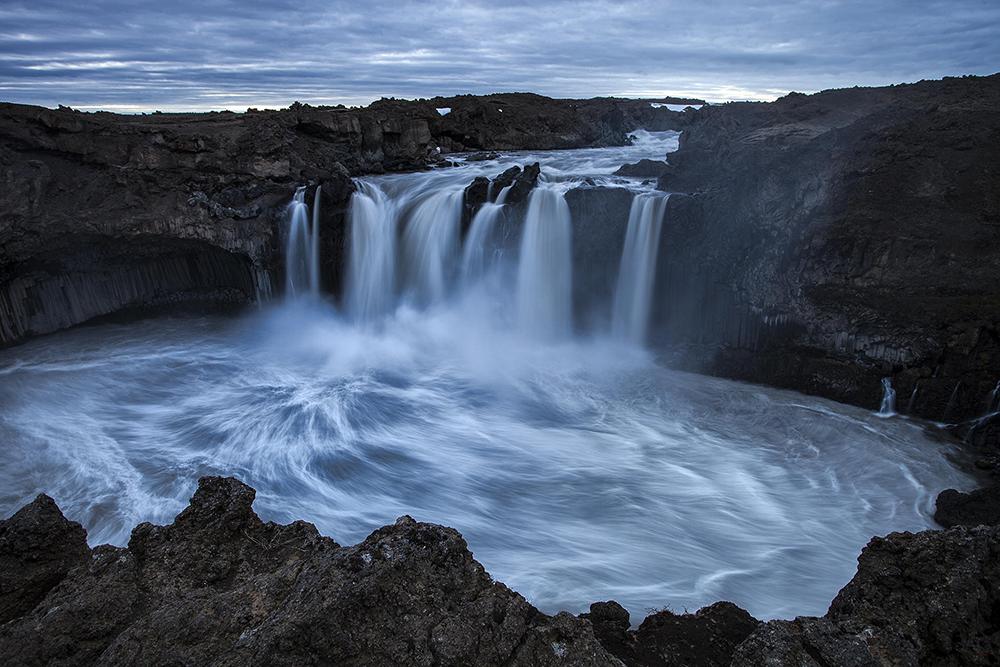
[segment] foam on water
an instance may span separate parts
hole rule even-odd
[[[352,543],[402,514],[458,528],[490,572],[546,611],[583,611],[592,600],[619,599],[637,618],[653,607],[695,608],[718,599],[731,599],[760,617],[822,614],[833,595],[853,574],[858,550],[876,533],[929,528],[934,494],[946,487],[968,488],[973,483],[946,461],[944,448],[909,421],[879,419],[866,411],[781,391],[663,370],[640,348],[604,339],[542,342],[498,323],[485,282],[453,302],[421,311],[402,306],[377,330],[360,327],[317,302],[273,306],[241,320],[185,319],[90,327],[39,340],[0,353],[0,436],[5,444],[5,464],[0,472],[0,508],[7,514],[42,491],[52,495],[71,518],[85,523],[92,543],[124,543],[138,521],[168,522],[185,504],[201,474],[236,475],[259,490],[255,507],[267,520],[309,519],[341,543]]]

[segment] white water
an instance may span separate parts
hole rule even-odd
[[[667,197],[660,195],[636,195],[632,202],[612,311],[612,332],[619,338],[641,344],[645,342],[649,327],[649,319],[653,298],[653,288],[663,220],[666,208]]]
[[[407,271],[407,287],[418,304],[426,305],[441,301],[444,297],[448,286],[456,271],[459,252],[459,231],[463,202],[463,190],[454,189],[433,193],[418,204],[408,220],[404,232],[404,246]]]
[[[286,248],[286,295],[291,296],[309,295],[318,298],[320,285],[319,266],[319,235],[320,187],[316,188],[311,220],[309,208],[305,201],[305,187],[299,187],[295,194],[287,212],[288,226]]]
[[[342,543],[352,543],[401,514],[458,528],[489,572],[546,611],[584,611],[592,600],[618,599],[639,619],[651,608],[694,609],[720,599],[731,600],[763,618],[823,613],[836,591],[853,576],[858,551],[874,534],[930,528],[935,494],[946,487],[969,489],[975,483],[947,462],[947,446],[928,437],[920,424],[792,393],[666,370],[628,337],[540,336],[534,319],[519,320],[520,306],[531,297],[551,303],[544,331],[568,331],[559,278],[568,237],[561,193],[583,176],[642,191],[641,182],[609,176],[621,163],[659,156],[676,144],[675,135],[642,135],[636,147],[518,155],[437,172],[384,176],[361,181],[353,200],[345,313],[318,299],[294,299],[239,319],[167,319],[80,328],[0,352],[0,440],[6,448],[0,475],[0,511],[8,514],[44,490],[90,531],[90,541],[123,544],[138,521],[168,522],[183,508],[201,474],[236,475],[259,490],[255,507],[268,520],[307,519]],[[512,228],[499,204],[495,219],[467,235],[462,264],[475,245],[485,261],[482,279],[462,280],[450,229],[405,233],[420,206],[436,193],[460,191],[475,175],[495,175],[511,164],[540,160],[547,179],[531,200],[535,224]],[[442,194],[437,224],[452,225],[454,210]],[[555,248],[552,264],[530,257],[542,247]],[[519,254],[528,227],[543,238]],[[429,285],[430,302],[418,303],[412,290]]]
[[[896,392],[892,385],[891,378],[887,377],[882,379],[883,394],[878,415],[883,417],[894,416],[896,413]]]
[[[521,330],[537,338],[560,340],[568,337],[572,327],[571,296],[572,284],[570,211],[561,191],[540,182],[529,196],[522,237],[517,282],[517,310],[518,324]]]
[[[394,205],[379,188],[361,181],[352,198],[349,215],[350,237],[350,251],[346,281],[346,311],[357,321],[367,322],[388,314],[394,306],[397,231]]]
[[[474,283],[483,279],[495,265],[500,258],[502,251],[497,235],[497,226],[503,210],[503,203],[487,203],[482,205],[472,219],[464,246],[462,265],[462,281],[466,284]]]

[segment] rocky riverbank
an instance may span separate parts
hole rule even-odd
[[[719,602],[692,614],[657,611],[632,630],[628,613],[614,602],[595,603],[588,614],[547,616],[486,573],[457,531],[403,517],[354,546],[341,546],[304,521],[285,525],[262,522],[252,509],[254,490],[232,478],[203,478],[189,505],[170,526],[138,525],[126,547],[87,547],[85,530],[64,518],[53,500],[42,495],[0,525],[0,661],[9,665],[176,664],[291,664],[500,665],[841,665],[996,664],[1000,654],[1000,527],[957,528],[875,538],[861,554],[857,575],[837,596],[825,617],[761,623],[731,603]]]

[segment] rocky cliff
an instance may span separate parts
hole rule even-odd
[[[427,101],[383,100],[363,109],[319,108],[296,104],[284,111],[251,111],[244,113],[122,115],[0,104],[0,346],[112,313],[180,304],[246,304],[282,282],[281,232],[285,207],[298,186],[322,187],[322,255],[327,290],[337,290],[345,232],[344,214],[353,186],[350,176],[390,171],[422,169],[442,163],[442,151],[472,148],[561,148],[623,144],[637,122],[672,125],[687,122],[692,116],[651,107],[647,100],[556,100],[533,95],[514,94]],[[447,104],[454,108],[444,117],[436,107]]]
[[[874,89],[846,89],[810,95],[792,94],[773,103],[735,103],[701,109],[683,133],[679,151],[670,156],[671,169],[659,177],[659,188],[684,195],[671,197],[661,247],[656,331],[660,342],[676,363],[732,377],[787,387],[873,408],[879,405],[882,377],[891,377],[898,395],[898,410],[937,420],[954,421],[982,414],[1000,373],[1000,234],[1000,75],[985,78],[969,77]]]
[[[403,517],[353,546],[341,546],[303,521],[285,525],[263,522],[251,509],[255,491],[233,478],[202,478],[189,506],[168,526],[138,525],[126,547],[87,547],[85,530],[64,518],[52,500],[42,495],[0,525],[0,662],[9,665],[289,665],[312,664],[399,665],[596,665],[658,666],[995,664],[1000,657],[1000,528],[959,528],[877,538],[862,552],[857,575],[839,594],[825,617],[761,623],[731,603],[716,603],[691,615],[657,611],[632,630],[628,613],[614,601],[595,603],[587,614],[545,616],[517,594],[487,575],[457,531]]]

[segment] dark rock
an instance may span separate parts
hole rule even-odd
[[[39,495],[34,501],[21,509],[10,518],[0,521],[0,625],[28,613],[64,578],[71,569],[87,562],[91,553],[86,542],[86,533],[79,524],[65,519],[53,500],[45,495]]]
[[[630,177],[660,177],[670,172],[672,168],[667,162],[647,159],[643,159],[638,162],[624,165],[617,170],[614,175]]]
[[[735,652],[733,665],[995,665],[1000,657],[1000,527],[961,528],[944,531],[928,531],[916,534],[894,533],[885,538],[874,538],[860,555],[857,575],[838,593],[825,617],[768,622],[759,627]]]
[[[524,167],[513,179],[511,186],[506,198],[506,203],[517,204],[526,200],[531,191],[535,186],[540,175],[540,167],[539,163],[533,163]],[[498,183],[494,182],[494,191],[497,196],[499,195]]]
[[[882,377],[892,377],[902,410],[939,421],[957,421],[982,414],[984,400],[1000,376],[1000,288],[993,278],[1000,269],[1000,181],[993,177],[1000,169],[1000,75],[933,81],[875,89],[851,89],[785,97],[773,103],[735,103],[707,107],[695,113],[681,136],[680,149],[669,157],[673,169],[659,178],[659,188],[698,196],[671,199],[661,249],[653,329],[667,356],[675,349],[684,368],[800,390],[875,409],[879,406]]]
[[[614,601],[591,604],[590,614],[581,615],[591,621],[595,635],[605,648],[629,667],[724,667],[729,665],[736,647],[756,629],[760,622],[732,603],[719,602],[691,614],[677,614],[664,610],[649,615],[636,631],[629,630],[629,613]]]
[[[463,198],[463,215],[461,225],[463,237],[470,223],[476,212],[482,204],[488,201],[490,189],[490,180],[486,177],[481,176],[475,178],[471,184],[465,188]]]
[[[466,156],[466,161],[471,162],[494,160],[500,157],[499,153],[492,151],[481,151]]]
[[[546,617],[501,584],[493,582],[456,531],[402,517],[394,525],[381,528],[355,547],[341,547],[302,521],[285,526],[262,522],[251,508],[255,491],[233,479],[203,478],[190,504],[170,526],[139,525],[126,548],[99,547],[88,565],[74,569],[28,614],[0,627],[0,663],[21,665],[162,664],[275,665],[322,664],[418,664],[607,665],[615,662],[594,637],[589,624],[566,614]]]
[[[957,526],[996,525],[1000,523],[1000,487],[996,484],[967,493],[963,493],[953,489],[947,489],[939,494],[936,501],[935,521],[946,528]]]

